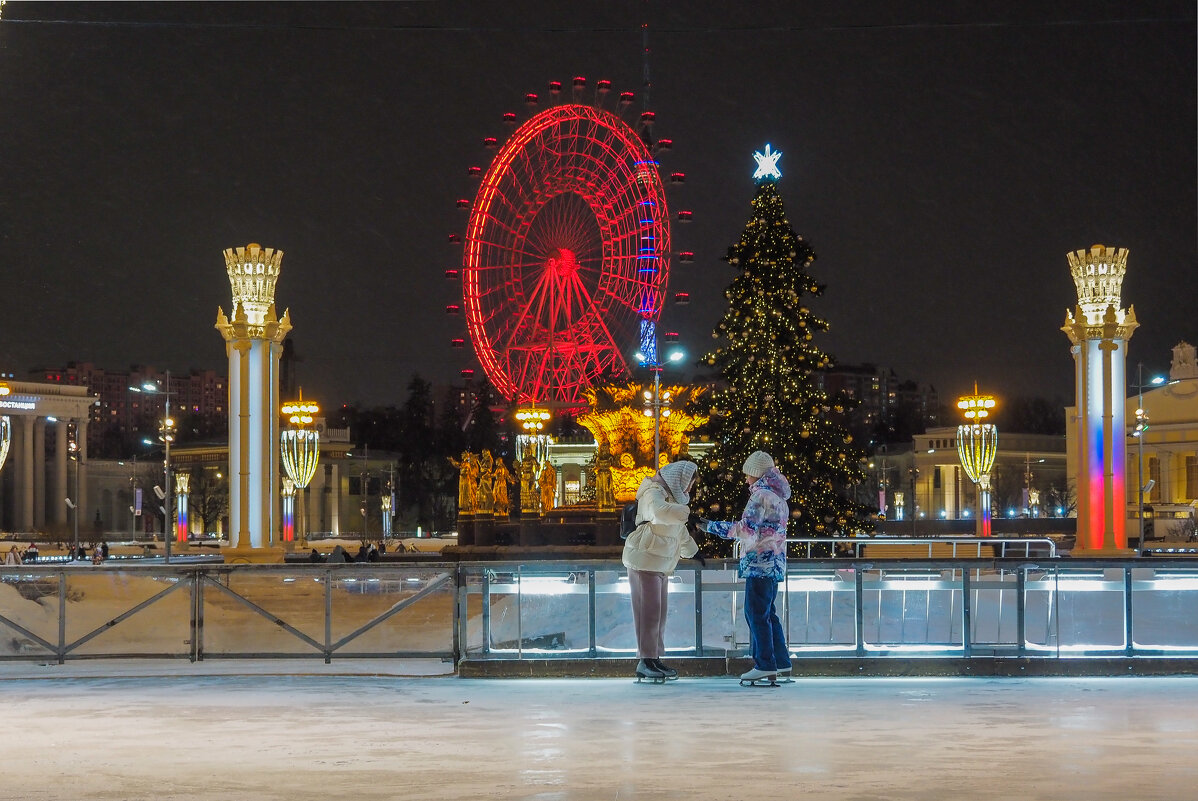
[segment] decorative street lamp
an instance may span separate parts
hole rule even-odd
[[[294,501],[297,490],[305,490],[304,514],[301,528],[303,535],[302,539],[306,541],[308,521],[307,516],[307,490],[316,470],[319,460],[319,432],[314,426],[315,416],[320,410],[318,404],[303,399],[301,389],[299,400],[286,403],[281,407],[282,414],[286,419],[287,427],[281,432],[280,439],[282,463],[287,476],[294,485],[291,496],[292,522],[288,526],[285,500],[283,538],[286,543],[294,540]]]
[[[142,393],[163,395],[165,399],[164,416],[159,422],[159,440],[164,443],[164,482],[162,493],[164,556],[165,563],[170,564],[171,554],[170,520],[172,507],[171,494],[172,490],[170,460],[170,446],[175,437],[175,422],[170,415],[170,400],[175,393],[170,390],[170,371],[167,369],[165,376],[165,388],[153,382],[144,382],[141,387],[129,387],[130,391]]]
[[[660,377],[663,366],[658,356],[656,328],[653,320],[642,320],[640,334],[640,350],[636,355],[638,362],[653,372],[653,389],[645,391],[645,416],[651,416],[654,420],[654,456],[653,467],[654,471],[660,469],[660,437],[661,419],[671,414],[670,405],[671,401],[670,392],[661,390]],[[685,356],[682,350],[673,350],[667,358],[669,362],[678,362]]]
[[[1155,482],[1145,482],[1144,475],[1144,443],[1145,433],[1149,427],[1149,416],[1144,407],[1143,390],[1144,386],[1158,386],[1164,383],[1166,379],[1162,376],[1156,376],[1151,379],[1149,385],[1143,384],[1143,363],[1137,363],[1137,380],[1138,400],[1135,412],[1135,425],[1132,434],[1138,441],[1138,531],[1140,548],[1144,547],[1144,499],[1146,492],[1150,491]]]
[[[996,405],[993,396],[978,394],[975,383],[975,394],[959,398],[957,405],[962,411],[967,422],[959,426],[957,432],[957,449],[962,465],[971,481],[977,485],[978,512],[975,524],[976,535],[980,537],[991,537],[990,479],[997,452],[998,431],[996,425],[982,422]]]
[[[189,521],[189,503],[190,481],[191,476],[187,473],[181,472],[175,477],[176,515],[175,533],[176,543],[186,544],[188,539]]]
[[[283,527],[282,538],[284,542],[294,542],[296,484],[290,477],[283,477],[281,496],[282,502],[282,523]]]
[[[519,422],[522,433],[517,433],[516,453],[522,455],[528,445],[532,445],[535,458],[539,464],[548,456],[548,447],[553,441],[551,436],[544,431],[552,416],[548,409],[538,408],[534,405],[520,408],[515,412],[515,418]]]
[[[390,539],[392,535],[392,497],[384,494],[381,498],[381,505],[383,532],[383,540],[386,541]]]

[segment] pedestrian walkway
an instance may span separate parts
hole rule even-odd
[[[746,798],[953,801],[984,799],[1034,801],[1189,798],[1198,784],[1198,717],[1192,713],[1198,678],[999,678],[805,679],[776,688],[741,688],[733,678],[684,679],[664,685],[635,684],[631,679],[460,679],[437,661],[225,661],[215,662],[77,662],[64,665],[0,664],[5,764],[0,800],[156,799],[272,799],[434,799],[438,801],[632,799],[703,801]]]

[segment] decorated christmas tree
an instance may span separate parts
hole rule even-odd
[[[840,393],[831,397],[821,388],[820,373],[832,364],[832,357],[819,347],[815,336],[828,330],[828,323],[805,306],[805,298],[821,296],[824,289],[808,272],[816,254],[788,222],[778,188],[777,154],[767,146],[764,154],[758,152],[757,191],[752,203],[753,212],[737,243],[729,248],[726,260],[739,271],[725,293],[729,308],[713,333],[716,345],[703,359],[716,370],[720,385],[711,396],[709,434],[715,445],[704,465],[696,500],[700,513],[715,519],[736,519],[748,497],[741,468],[746,457],[755,450],[768,451],[791,484],[789,537],[825,537],[866,528],[869,510],[850,500],[849,488],[863,480],[862,455],[844,423],[854,401]],[[719,553],[722,542],[708,542],[704,548]],[[822,548],[815,555],[830,555],[830,549]],[[794,548],[791,555],[805,554],[807,550]]]

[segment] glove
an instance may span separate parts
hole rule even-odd
[[[697,552],[692,558],[699,563],[702,568],[706,568],[706,562],[705,558],[701,552]]]

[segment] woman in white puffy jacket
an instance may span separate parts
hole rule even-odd
[[[636,493],[638,526],[626,539],[622,557],[623,564],[628,568],[638,659],[636,677],[659,680],[677,677],[677,671],[660,662],[665,649],[664,639],[667,611],[668,578],[673,572],[680,558],[689,558],[698,554],[698,546],[687,531],[690,494],[696,482],[697,464],[687,461],[679,461],[664,466],[653,476],[642,481]]]

